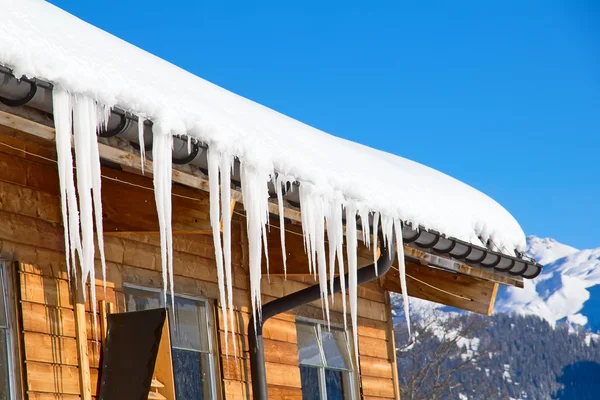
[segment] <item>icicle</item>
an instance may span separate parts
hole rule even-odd
[[[256,310],[259,310],[258,318],[263,318],[260,314],[261,301],[260,292],[260,283],[262,275],[261,267],[262,247],[266,247],[265,234],[268,215],[268,196],[269,198],[268,185],[269,177],[252,168],[242,164],[241,167],[241,180],[243,201],[246,212],[247,232],[248,240],[250,284],[252,310],[256,328],[256,321],[257,319]]]
[[[188,135],[187,138],[187,145],[188,155],[191,154],[192,150],[192,145],[191,136]]]
[[[172,180],[172,134],[168,131],[159,123],[155,123],[153,127],[153,147],[152,151],[153,165],[153,177],[155,197],[159,222],[163,287],[163,296],[164,304],[167,305],[167,291],[170,285],[171,291],[171,304],[174,312],[173,276],[172,222],[171,194]]]
[[[100,119],[96,123],[94,136],[90,138],[90,153],[89,160],[91,168],[92,188],[93,204],[97,239],[101,262],[104,295],[106,296],[106,264],[104,248],[103,229],[103,224],[102,222],[103,216],[101,194],[101,168],[99,150],[98,146],[97,135],[102,126],[107,127],[110,114],[110,107],[99,107],[96,105],[97,108],[103,111],[99,113]]]
[[[79,197],[79,205],[82,240],[81,277],[82,290],[85,298],[85,286],[88,279],[92,288],[91,292],[92,310],[94,317],[94,328],[96,328],[96,308],[94,248],[94,223],[96,227],[98,245],[100,254],[104,286],[106,285],[106,268],[104,252],[102,221],[101,186],[100,161],[96,134],[99,130],[106,126],[110,110],[106,107],[100,106],[93,100],[85,96],[75,96],[73,104],[73,124],[77,180],[77,190]],[[94,329],[96,336],[98,330]]]
[[[392,243],[393,239],[393,234],[394,230],[393,225],[393,219],[388,217],[384,214],[381,214],[381,227],[384,244],[385,246],[389,246]],[[392,256],[392,254],[390,254],[390,259]]]
[[[354,341],[354,346],[357,372],[359,372],[358,336],[357,327],[357,252],[358,246],[356,224],[356,208],[354,204],[348,203],[346,207],[346,227],[347,249],[349,283],[349,294],[352,330]]]
[[[378,275],[378,271],[377,260],[379,255],[378,242],[379,219],[380,215],[379,212],[375,212],[373,218],[373,236],[372,240],[373,244],[373,253],[375,269],[376,275]]]
[[[283,185],[287,184],[288,180],[279,174],[275,180],[275,187],[277,194],[280,228],[280,238],[282,249],[282,253],[284,273],[284,280],[287,279],[287,271],[285,241],[285,235],[284,222],[285,218],[284,214],[283,191]]]
[[[327,236],[329,244],[330,283],[330,290],[332,294],[332,303],[334,298],[335,262],[337,256],[342,297],[344,327],[347,331],[346,304],[346,293],[345,274],[343,250],[343,239],[344,235],[343,224],[343,209],[340,199],[334,199],[329,205],[329,209],[326,215],[327,231]]]
[[[362,236],[364,245],[370,249],[370,226],[369,217],[370,213],[368,207],[362,207],[358,210],[358,214],[361,220]]]
[[[233,166],[233,159],[231,155],[222,153],[220,161],[220,174],[222,222],[223,236],[223,244],[224,264],[225,278],[227,290],[227,305],[229,309],[229,315],[231,326],[231,330],[232,338],[235,333],[235,322],[233,304],[233,282],[231,256],[231,214],[233,210],[231,208],[231,173]],[[236,340],[233,340],[234,350],[234,355],[237,354]]]
[[[299,194],[300,200],[300,206],[301,212],[300,216],[302,220],[302,235],[304,238],[304,251],[308,256],[308,273],[310,274],[314,272],[313,278],[317,278],[316,259],[316,250],[313,245],[314,237],[314,218],[312,214],[313,210],[309,204],[311,199],[309,191],[306,184],[300,186]]]
[[[220,296],[220,301],[224,324],[226,353],[228,356],[228,327],[227,308],[225,282],[223,259],[223,252],[221,242],[219,202],[219,169],[220,159],[219,154],[209,148],[207,153],[209,182],[210,210],[210,220],[212,228],[212,232],[215,254],[218,284]]]
[[[61,198],[61,206],[64,230],[65,250],[65,257],[69,282],[72,275],[75,279],[77,275],[76,268],[76,253],[80,260],[82,258],[81,243],[79,227],[79,214],[75,188],[73,163],[71,143],[72,145],[72,100],[70,94],[56,86],[53,91],[53,104],[56,138],[57,159]]]
[[[402,292],[403,304],[404,312],[408,330],[409,337],[409,341],[412,341],[412,337],[410,325],[409,306],[409,300],[407,290],[405,267],[404,252],[402,232],[402,222],[398,219],[394,219],[393,223],[395,231],[397,253],[398,259],[400,280]]]
[[[142,115],[138,115],[138,137],[140,149],[141,171],[144,176],[145,163],[146,163],[145,149],[144,128],[144,126],[145,119]]]
[[[323,313],[329,325],[329,310],[327,280],[327,264],[325,248],[325,221],[326,213],[323,196],[315,193],[313,185],[304,184],[300,186],[299,196],[303,222],[303,232],[305,236],[305,240],[308,244],[310,262],[312,263],[313,272],[318,276]]]

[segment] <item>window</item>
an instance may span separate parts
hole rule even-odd
[[[347,336],[344,330],[332,327],[329,331],[322,323],[312,323],[304,321],[297,321],[297,335],[303,400],[346,400],[355,398],[355,389],[352,362],[348,345]]]
[[[200,400],[216,398],[211,340],[211,324],[209,316],[208,305],[206,301],[185,296],[175,295],[175,313],[173,314],[170,295],[167,299],[169,315],[174,375],[177,400]],[[163,307],[163,297],[161,291],[135,287],[125,286],[126,306],[128,311],[139,311]]]
[[[0,261],[0,388],[5,388],[8,390],[0,390],[0,400],[9,400],[13,398],[11,394],[11,388],[12,384],[10,371],[11,371],[11,334],[9,325],[8,300],[7,280],[5,277],[4,265]]]

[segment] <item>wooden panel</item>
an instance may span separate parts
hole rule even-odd
[[[226,400],[248,400],[248,393],[251,393],[251,387],[243,382],[238,381],[234,380],[223,380],[223,387]]]
[[[102,168],[102,199],[104,216],[103,221],[104,229],[107,234],[120,231],[134,231],[159,232],[158,221],[154,196],[153,183],[151,178],[123,172],[107,168]],[[202,192],[178,185],[174,185],[172,193],[187,197],[172,196],[173,213],[172,228],[174,232],[183,231],[205,231],[212,232],[209,220],[208,193]],[[133,183],[136,187],[118,182],[118,181]],[[125,197],[128,201],[122,201]],[[143,189],[138,186],[148,188]]]
[[[285,387],[279,386],[269,385],[267,390],[268,390],[268,399],[291,400],[302,400],[302,390],[299,388],[295,388]]]
[[[362,384],[363,394],[366,396],[372,396],[388,398],[394,398],[394,387],[392,379],[379,378],[364,376],[362,379]]]
[[[77,356],[77,347],[75,339],[29,332],[25,332],[24,336],[25,356],[26,360],[76,366],[78,365]]]
[[[75,325],[73,311],[68,309],[61,309],[53,307],[48,307],[42,304],[23,302],[21,304],[22,309],[23,329],[27,331],[43,333],[47,334],[64,336],[75,337]]]
[[[275,341],[266,339],[264,343],[265,361],[276,363],[289,365],[293,365],[297,366],[299,362],[298,359],[298,347],[296,343],[288,343],[279,341]]]
[[[164,386],[158,390],[167,400],[175,400],[175,387],[172,358],[170,333],[168,315],[166,321],[163,326],[161,338],[159,345],[155,366],[155,375],[157,380],[161,382]]]
[[[408,294],[410,296],[487,315],[490,310],[490,305],[495,297],[495,283],[465,275],[451,272],[407,262],[406,266]],[[383,282],[383,288],[394,292],[401,293],[398,270],[392,269],[385,276]]]
[[[29,390],[36,392],[79,394],[79,373],[77,367],[31,362],[27,362],[26,365],[27,374],[26,379]],[[92,391],[94,395],[96,391],[98,373],[97,370],[91,370]]]
[[[298,365],[287,365],[275,363],[265,362],[267,385],[275,385],[301,388],[300,370]]]
[[[37,275],[27,274],[21,274],[21,296],[23,300],[53,306],[69,308],[73,308],[71,301],[69,287],[67,281]]]
[[[367,356],[374,357],[387,360],[388,356],[388,343],[386,340],[382,340],[363,336],[358,336],[359,348],[359,356]]]
[[[361,376],[366,376],[386,378],[392,379],[393,377],[392,364],[389,360],[385,359],[378,358],[361,355],[360,358],[360,370]]]

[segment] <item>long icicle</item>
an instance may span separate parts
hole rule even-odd
[[[221,231],[219,197],[219,175],[220,155],[209,147],[207,155],[208,164],[209,186],[210,208],[210,218],[215,254],[218,284],[220,297],[221,309],[223,317],[223,324],[225,336],[225,346],[227,356],[228,354],[228,320],[224,270],[223,259],[223,252],[221,242]]]
[[[409,298],[407,293],[406,273],[403,242],[402,229],[402,222],[396,218],[393,222],[394,226],[396,241],[396,245],[398,258],[400,281],[402,291],[403,307],[408,330],[409,338],[409,342],[413,341],[412,340],[409,311]]]
[[[145,167],[146,159],[145,150],[144,127],[145,119],[141,114],[139,115],[138,116],[138,139],[140,148],[140,152],[141,170],[143,176],[145,172]]]
[[[90,155],[89,159],[91,171],[92,185],[92,195],[95,220],[96,234],[100,256],[103,282],[103,291],[106,298],[106,262],[104,249],[103,226],[103,216],[101,194],[101,168],[99,151],[97,137],[96,137],[101,128],[106,129],[110,112],[109,107],[101,107],[95,103],[95,105],[99,112],[97,113],[100,117],[96,122],[96,134],[90,140]]]
[[[153,164],[153,176],[155,199],[159,221],[163,288],[163,300],[166,307],[167,303],[167,291],[170,285],[171,291],[171,304],[174,317],[175,315],[173,285],[173,267],[172,228],[171,192],[172,146],[172,134],[159,123],[155,123],[153,129],[153,148],[152,152]]]
[[[77,275],[76,268],[76,255],[82,258],[78,207],[75,188],[73,163],[72,152],[72,99],[70,94],[56,85],[53,91],[53,105],[56,136],[56,143],[61,201],[61,205],[64,231],[65,249],[65,255],[68,277],[70,281],[72,275],[75,279]]]
[[[378,275],[378,271],[377,260],[379,256],[378,242],[379,220],[380,216],[379,212],[375,212],[373,215],[373,233],[372,231],[373,236],[372,240],[373,246],[373,255],[376,275]]]
[[[341,202],[338,198],[334,198],[328,205],[329,209],[327,211],[326,216],[327,234],[329,249],[330,292],[332,293],[332,303],[334,303],[334,297],[335,265],[336,257],[339,265],[339,274],[341,287],[343,312],[344,327],[347,331],[346,304],[346,292],[343,247],[343,239],[344,235],[343,226],[343,211]]]
[[[282,254],[284,273],[284,280],[288,279],[287,278],[287,258],[285,244],[285,233],[284,222],[285,218],[284,214],[283,191],[283,185],[287,185],[288,180],[285,180],[282,175],[278,174],[275,180],[275,187],[277,195],[278,206],[279,216],[280,238],[282,250]]]
[[[235,337],[235,324],[233,304],[233,281],[231,255],[231,217],[232,213],[231,194],[231,173],[233,166],[233,157],[228,154],[222,154],[220,161],[220,175],[222,224],[223,234],[223,244],[224,266],[225,276],[227,291],[227,306],[229,309],[229,315],[232,337]],[[237,355],[237,347],[236,340],[233,339],[234,355]],[[226,314],[223,319],[227,319]]]
[[[357,373],[359,373],[358,335],[357,328],[357,255],[358,245],[356,223],[356,206],[352,203],[348,201],[346,208],[346,227],[347,249],[349,284],[349,294],[351,318],[355,354],[356,368]]]
[[[268,199],[269,195],[268,188],[269,177],[252,168],[241,163],[241,181],[243,201],[246,212],[247,235],[248,239],[251,301],[252,310],[256,328],[257,317],[261,318],[260,309],[262,303],[261,298],[261,291],[260,284],[262,276],[261,266],[262,248],[264,244],[265,248],[268,244],[264,241],[268,214]],[[257,310],[259,311],[259,315],[257,316]]]

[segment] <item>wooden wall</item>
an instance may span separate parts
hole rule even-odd
[[[57,172],[55,163],[1,145],[5,144],[53,159],[55,155],[52,146],[42,142],[23,141],[18,132],[0,126],[0,259],[13,260],[17,270],[21,316],[19,328],[22,342],[22,366],[26,400],[79,399],[79,376],[72,297],[65,267]],[[393,339],[389,319],[389,298],[377,281],[359,287],[359,347],[361,372],[361,392],[365,399],[399,398],[394,386]],[[215,306],[218,354],[219,392],[225,399],[247,399],[251,397],[248,351],[246,328],[249,316],[249,302],[245,220],[236,213],[232,223],[234,298],[238,323],[236,327],[237,354],[233,355],[233,345],[229,345],[229,355],[225,355],[221,313]],[[122,234],[105,237],[108,287],[105,294],[101,285],[95,287],[98,301],[104,299],[114,304],[117,311],[124,311],[123,283],[158,288],[162,286],[159,239],[157,235]],[[294,314],[282,314],[267,322],[264,328],[269,398],[301,399],[295,319],[296,315],[322,320],[321,306],[317,303],[294,310]],[[175,288],[178,293],[208,298],[216,305],[218,297],[217,274],[214,265],[214,250],[211,237],[204,235],[177,236],[174,241]],[[105,214],[105,230],[114,232],[125,224],[128,230],[136,229],[130,223],[137,214],[126,211],[139,210],[141,230],[153,229],[154,195],[150,191],[103,179],[103,202]],[[174,216],[179,227],[201,229],[208,224],[208,202],[204,193],[177,186],[173,191],[197,200],[174,198]],[[270,284],[264,275],[262,287],[264,303],[315,283],[311,277],[291,276],[285,282],[281,276],[271,276]],[[92,322],[91,304],[89,295],[86,305],[88,348],[94,395],[96,390],[99,354]],[[152,188],[151,179],[103,167],[104,175]],[[287,235],[287,248],[290,253],[303,254],[302,238],[296,235]],[[338,294],[333,307],[332,320],[341,324],[341,298]],[[279,233],[273,225],[269,237],[270,243],[279,243]],[[271,264],[280,262],[275,254],[271,256]],[[99,263],[95,273],[100,277]]]

